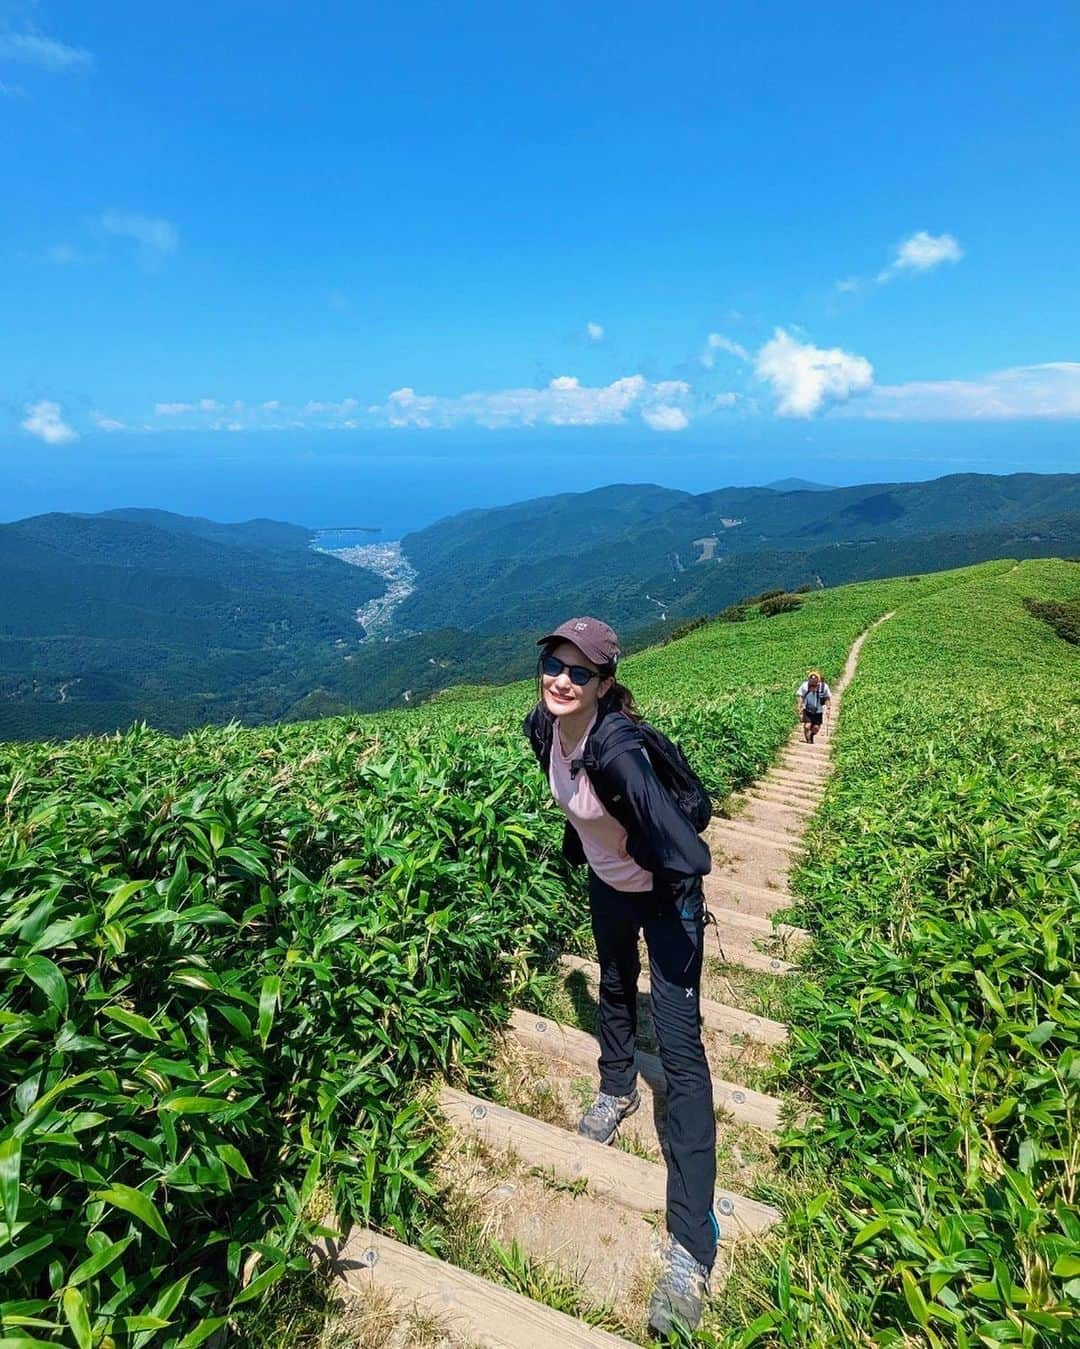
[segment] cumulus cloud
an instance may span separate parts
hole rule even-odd
[[[159,402],[154,404],[154,414],[158,417],[169,417],[180,416],[194,413],[219,414],[224,410],[222,403],[212,398],[204,398],[191,402]]]
[[[585,335],[588,341],[594,343],[598,343],[602,341],[605,335],[605,331],[604,326],[594,321],[590,321],[586,324]]]
[[[359,409],[359,403],[357,399],[350,397],[336,402],[311,400],[303,407],[303,415],[310,416],[318,416],[341,417],[351,415]]]
[[[31,66],[50,72],[60,72],[90,68],[93,64],[93,57],[90,52],[32,32],[0,35],[0,59]]]
[[[689,419],[681,408],[668,404],[659,404],[642,410],[642,419],[652,429],[658,431],[681,431],[689,425]]]
[[[150,216],[136,212],[124,212],[109,210],[102,214],[100,224],[109,235],[130,240],[135,244],[138,257],[145,265],[155,265],[176,251],[179,245],[179,236],[175,226],[164,218]]]
[[[894,259],[877,277],[878,283],[884,283],[903,273],[918,273],[927,271],[945,262],[957,263],[963,256],[963,251],[955,237],[947,233],[935,237],[925,231],[920,231],[901,242],[897,247]]]
[[[97,410],[93,410],[90,414],[91,419],[99,429],[108,432],[120,431],[125,429],[125,423],[109,416]]]
[[[411,386],[392,391],[385,404],[367,408],[379,421],[392,427],[445,428],[469,422],[489,428],[524,427],[537,425],[578,426],[623,423],[634,413],[656,429],[681,429],[674,426],[676,412],[688,421],[686,407],[692,390],[683,380],[650,382],[640,375],[626,376],[604,386],[584,386],[576,376],[556,376],[544,388],[516,388],[446,397],[437,395],[418,394]]]
[[[839,348],[825,349],[799,341],[782,328],[777,328],[772,339],[761,347],[756,356],[755,375],[759,380],[769,383],[778,398],[777,414],[787,417],[811,417],[827,404],[840,403],[869,389],[873,383],[873,367],[866,358],[846,352]]]
[[[1042,364],[1008,368],[971,380],[919,381],[896,385],[876,385],[868,397],[851,410],[851,414],[873,419],[925,421],[944,420],[995,421],[1025,419],[1080,419],[1080,362],[1051,362]]]
[[[50,445],[64,444],[78,438],[78,434],[71,426],[64,422],[60,405],[54,401],[42,400],[25,406],[26,417],[21,423],[22,429]]]
[[[719,350],[725,351],[743,361],[749,361],[749,354],[743,346],[722,334],[714,332],[708,335],[705,347],[699,358],[700,364],[707,369],[714,368],[716,360],[715,353]]]

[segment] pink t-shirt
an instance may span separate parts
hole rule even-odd
[[[549,782],[554,797],[579,835],[587,862],[598,877],[616,890],[627,892],[646,892],[653,888],[653,875],[639,866],[629,855],[626,847],[627,835],[625,830],[605,808],[597,796],[584,769],[580,769],[575,777],[571,777],[571,761],[583,755],[585,742],[595,723],[595,716],[579,742],[568,755],[564,753],[557,722],[553,729],[549,771]]]

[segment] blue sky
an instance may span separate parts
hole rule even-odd
[[[1080,88],[1080,11],[1071,6],[724,3],[510,5],[203,3],[177,8],[0,0],[0,153],[7,209],[0,216],[0,469],[7,484],[0,515],[140,503],[226,515],[324,513],[345,500],[388,517],[404,492],[412,514],[643,477],[697,489],[797,472],[834,482],[952,472],[1080,469]]]

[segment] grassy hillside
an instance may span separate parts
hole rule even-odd
[[[309,1199],[318,1186],[342,1212],[406,1230],[419,1219],[428,1137],[409,1103],[415,1083],[452,1064],[467,1072],[484,1062],[483,1028],[582,921],[580,895],[558,859],[558,821],[517,727],[532,694],[529,684],[467,691],[412,714],[331,720],[255,731],[205,730],[175,742],[146,730],[104,740],[0,747],[4,799],[0,853],[0,1194],[7,1226],[0,1228],[5,1294],[72,1345],[84,1315],[126,1345],[122,1317],[157,1317],[153,1344],[189,1346],[300,1263]],[[912,1106],[904,1074],[893,1067],[876,1106],[843,1080],[863,1079],[884,1052],[849,1013],[850,960],[862,976],[941,968],[934,953],[942,896],[920,850],[933,845],[939,868],[960,857],[955,898],[961,914],[1005,901],[970,886],[996,801],[1016,783],[1017,839],[1037,816],[1036,849],[1067,802],[1068,704],[1075,650],[1021,606],[1023,594],[1066,600],[1080,593],[1080,567],[1005,563],[923,579],[872,583],[812,596],[797,613],[708,627],[627,660],[625,674],[651,716],[681,740],[718,798],[759,773],[789,733],[793,687],[812,663],[834,678],[855,635],[889,608],[898,614],[867,646],[870,676],[853,687],[837,805],[807,886],[822,938],[820,993],[807,993],[795,1071],[822,1100],[821,1166],[841,1165],[838,1196],[819,1211],[834,1235],[788,1257],[820,1262],[857,1299],[851,1320],[875,1324],[875,1305],[859,1291],[860,1261],[889,1278],[891,1247],[865,1239],[852,1274],[848,1219],[904,1200],[904,1177],[872,1172],[877,1188],[852,1193],[842,1168],[862,1174]],[[929,906],[927,935],[912,949],[906,922],[890,930],[903,955],[886,958],[872,940],[841,957],[833,944],[902,917],[889,882],[913,858]],[[1061,958],[1041,967],[1038,1015],[1067,1027],[1069,1012],[1049,975],[1066,977],[1066,915],[1053,908]],[[979,1052],[1004,1072],[1028,1009],[1018,1006]],[[894,1023],[932,1056],[941,1034],[924,1030],[937,1005],[930,996]],[[1036,1114],[1042,1194],[1049,1195],[1063,1136]],[[909,1184],[923,1192],[929,1132],[913,1134]],[[1030,898],[1051,898],[1069,872],[1044,860]],[[980,760],[990,735],[1014,751],[1011,777]],[[813,1296],[799,1316],[827,1325],[831,1302]],[[1055,1031],[1030,1042],[1040,1061],[1059,1049]],[[929,1110],[949,1130],[945,1088]],[[966,1203],[946,1163],[948,1205]],[[239,1272],[258,1254],[257,1277],[243,1289]],[[1002,1231],[1015,1219],[1007,1204],[994,1220]],[[950,1012],[954,1034],[967,1035],[960,1010]],[[889,1301],[880,1313],[903,1320],[903,1307]],[[1017,720],[1017,681],[1030,714]],[[1011,1280],[1023,1272],[1005,1249]],[[986,929],[1008,934],[1010,917]]]
[[[905,606],[865,644],[858,677],[847,695],[837,770],[801,881],[805,920],[816,934],[811,979],[797,992],[790,1070],[816,1109],[810,1130],[789,1140],[795,1212],[788,1240],[764,1289],[770,1327],[787,1343],[883,1343],[1064,1345],[1080,1343],[1080,1208],[1075,1183],[1080,1127],[1080,671],[1074,648],[1026,610],[1025,598],[1064,603],[1080,600],[1080,565],[1029,562],[995,577],[978,568],[967,582]]]

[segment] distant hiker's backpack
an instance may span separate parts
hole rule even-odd
[[[681,748],[648,722],[642,721],[637,724],[643,735],[645,748],[654,771],[681,811],[700,834],[708,825],[712,814],[712,804],[709,794],[687,760]]]
[[[822,682],[816,690],[808,687],[807,692],[803,700],[805,709],[815,714],[823,712],[826,699],[825,694],[826,685]]]

